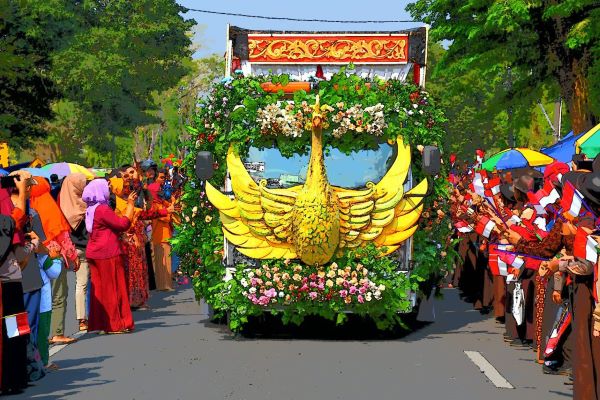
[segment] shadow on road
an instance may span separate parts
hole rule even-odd
[[[115,382],[113,380],[99,379],[101,375],[95,371],[101,368],[103,362],[113,356],[99,356],[95,357],[70,359],[64,359],[57,362],[60,369],[54,372],[50,373],[41,381],[39,386],[34,383],[23,394],[7,397],[13,399],[45,399],[53,400],[76,395],[81,391],[77,389],[89,388],[91,386],[100,386]],[[57,388],[56,391],[49,391],[49,388]]]
[[[228,328],[223,320],[215,322],[208,319],[202,322],[209,328],[219,330],[223,336],[223,340],[248,340],[265,339],[282,340],[293,339],[343,341],[354,341],[373,340],[390,341],[399,340],[407,342],[438,338],[437,334],[446,333],[465,333],[460,329],[470,324],[490,317],[473,310],[471,305],[461,300],[456,289],[445,289],[443,293],[443,299],[435,300],[436,314],[436,322],[430,323],[417,321],[415,313],[407,314],[402,317],[404,326],[396,326],[389,330],[382,331],[377,328],[373,320],[350,314],[347,321],[342,325],[337,325],[333,322],[320,317],[312,316],[306,317],[301,325],[284,325],[279,317],[268,314],[250,319],[240,334],[234,335]],[[484,331],[478,333],[493,334],[497,333]]]

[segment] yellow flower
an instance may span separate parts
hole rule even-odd
[[[298,265],[296,265],[295,267],[294,265],[293,271],[297,273],[301,271],[302,271],[302,266]]]
[[[339,276],[336,280],[336,284],[339,286],[341,286],[343,284],[344,280],[344,278],[340,277]]]
[[[301,279],[302,279],[300,275],[296,273],[297,274],[294,274],[292,278],[293,278],[293,280],[297,281],[301,281]]]
[[[330,278],[334,278],[336,276],[336,272],[333,270],[329,270],[327,274],[327,277]]]
[[[334,283],[331,279],[328,279],[326,282],[326,286],[330,288],[333,287]]]
[[[212,220],[212,216],[208,215],[205,218],[205,222],[208,223],[210,223]]]
[[[335,262],[330,265],[330,270],[335,271],[339,268],[338,267],[337,262],[336,264]]]
[[[324,270],[319,270],[317,273],[317,274],[319,278],[323,278],[327,275],[326,274]]]
[[[282,279],[286,281],[290,279],[290,277],[289,273],[285,272],[284,272],[282,276]]]
[[[346,304],[352,303],[351,302],[351,296],[347,296],[344,300]]]
[[[338,276],[345,276],[346,274],[347,273],[343,270],[341,269],[337,271]]]

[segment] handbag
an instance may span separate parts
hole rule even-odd
[[[521,286],[521,282],[517,282],[514,289],[513,294],[512,310],[512,314],[517,324],[520,325],[524,322],[525,306],[524,291]]]

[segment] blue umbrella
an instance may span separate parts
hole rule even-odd
[[[567,163],[571,162],[572,157],[575,153],[575,149],[576,141],[584,134],[574,135],[572,130],[571,132],[562,138],[557,142],[549,147],[543,148],[539,151],[557,160],[562,162]]]
[[[20,170],[29,172],[33,176],[37,176],[45,178],[49,180],[51,175],[50,171],[45,170],[40,168],[21,168]]]

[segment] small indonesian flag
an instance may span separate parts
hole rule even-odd
[[[476,233],[488,239],[496,226],[495,222],[486,216],[482,216],[477,223],[476,227],[475,228]]]
[[[567,329],[571,323],[572,319],[572,314],[567,307],[564,307],[558,320],[554,324],[552,331],[547,343],[544,353],[546,357],[552,355],[555,351],[562,337]]]
[[[515,269],[520,270],[525,264],[525,260],[521,257],[513,253],[507,252],[502,252],[502,250],[499,254],[499,258],[505,263],[509,266]]]
[[[598,254],[597,252],[598,242],[583,229],[582,228],[578,228],[575,236],[573,248],[573,252],[574,256],[585,259],[595,264],[598,260]]]
[[[500,257],[500,253],[508,250],[508,248],[512,248],[512,245],[502,244],[489,244],[489,252],[488,265],[493,276],[508,276],[508,266]]]
[[[25,335],[31,333],[30,327],[28,321],[28,316],[27,312],[22,312],[22,313],[11,315],[4,317],[5,324],[8,338],[13,338],[19,336]]]
[[[454,225],[458,232],[464,233],[468,233],[473,232],[473,229],[467,222],[463,221],[459,221],[454,224]]]
[[[500,188],[501,182],[500,178],[496,177],[489,180],[488,181],[488,182],[484,184],[485,188],[484,192],[486,196],[491,197],[492,197],[500,193]]]
[[[474,175],[473,180],[470,186],[471,191],[482,197],[486,197],[485,190],[485,181],[482,172],[476,172]]]
[[[574,186],[571,182],[567,181],[563,188],[563,196],[561,201],[561,205],[564,210],[570,215],[574,217],[578,217],[581,212],[583,205],[583,196]]]

